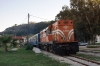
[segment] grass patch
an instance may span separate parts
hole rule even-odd
[[[100,45],[88,45],[85,47],[90,48],[99,48],[100,46]]]
[[[92,50],[92,52],[100,52],[100,50]]]
[[[100,45],[100,43],[95,43],[96,45]]]
[[[6,53],[4,51],[3,52],[1,48],[0,51],[0,66],[70,66],[70,65],[65,63],[61,63],[57,61],[53,60],[50,58],[42,54],[36,54],[32,51],[30,50],[26,50],[22,48],[21,48],[17,51],[10,51]]]
[[[89,55],[81,54],[77,54],[75,55],[81,57],[91,60],[96,61],[100,61],[100,57]]]

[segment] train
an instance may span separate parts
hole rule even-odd
[[[76,41],[74,35],[75,37],[74,30],[74,24],[73,20],[70,20],[63,19],[59,20],[52,24],[47,27],[41,31],[39,31],[41,32],[33,36],[28,39],[29,44],[33,44],[32,45],[37,47],[43,50],[54,53],[59,55],[63,55],[76,54],[78,51],[79,53],[79,48],[78,41]]]

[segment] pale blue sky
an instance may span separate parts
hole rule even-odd
[[[0,32],[4,30],[8,27],[15,25],[13,24],[18,24],[18,25],[20,24],[27,23],[27,14],[29,13],[31,15],[43,18],[50,20],[54,20],[56,15],[59,13],[60,10],[61,12],[62,6],[66,5],[69,6],[70,4],[70,0],[0,0]],[[47,21],[42,19],[41,19],[30,16],[30,21],[40,22],[41,21]]]

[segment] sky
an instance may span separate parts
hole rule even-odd
[[[30,16],[29,21],[37,22],[46,21],[54,20],[56,15],[62,10],[62,6],[66,5],[69,6],[70,6],[70,0],[0,0],[0,32],[4,31],[6,28],[13,26],[16,24],[18,25],[23,24],[27,24],[28,22],[28,17],[27,19],[28,12]],[[45,18],[43,19],[39,19],[41,18]],[[39,17],[40,17],[40,18],[36,18]]]

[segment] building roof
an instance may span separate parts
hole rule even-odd
[[[14,39],[23,40],[25,38],[22,36],[13,36],[12,38]]]

